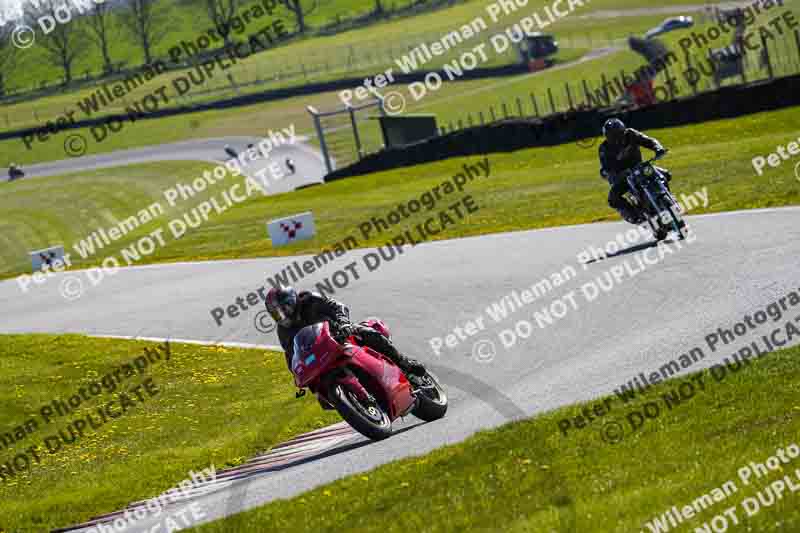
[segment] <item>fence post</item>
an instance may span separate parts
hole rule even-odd
[[[519,116],[521,118],[525,117],[524,116],[523,108],[521,99],[518,97],[517,96],[516,100]]]
[[[604,101],[606,102],[606,105],[610,105],[610,98],[608,88],[609,83],[605,74],[606,73],[602,73],[601,78],[603,86],[602,85]]]
[[[330,156],[321,123],[318,111],[311,106],[307,106],[308,112],[312,115],[319,140],[320,140],[320,147],[322,151],[327,171],[329,174],[333,171],[331,163]]]
[[[549,87],[548,86],[547,93],[548,91],[548,96],[551,107],[552,113],[554,114],[556,113],[556,109],[554,99],[551,88]]]
[[[588,83],[584,78],[582,81],[582,83],[584,91],[586,106],[587,109],[591,109],[591,102],[592,102],[590,90]]]
[[[538,105],[536,97],[534,93],[530,93],[531,99],[533,106],[534,113],[536,117],[539,117],[539,112]]]
[[[486,124],[485,123],[483,111],[481,111],[483,110],[479,111],[480,123],[482,125]]]
[[[468,125],[469,128],[473,127],[473,122],[472,118],[471,113],[468,113],[467,121]]]
[[[768,70],[769,79],[772,80],[774,77],[774,73],[773,68],[771,62],[769,51],[766,39],[762,33],[761,38],[762,44],[764,51],[764,56],[766,61],[766,65]]]
[[[740,71],[742,80],[742,84],[747,84],[747,77],[745,69],[745,51],[744,44],[741,40],[737,40],[734,47],[735,52],[738,58],[737,61]]]
[[[800,30],[796,29],[795,32],[796,41],[798,54],[798,61],[800,64]]]
[[[686,73],[690,72],[693,69],[691,59],[692,56],[689,54],[688,50],[684,50],[686,66]],[[690,77],[692,78],[686,80],[692,89],[693,95],[697,95],[697,81],[694,77]]]
[[[570,110],[574,110],[574,106],[570,87],[569,82],[565,82],[566,91],[568,99],[569,104],[569,108]]]
[[[665,71],[667,78],[667,85],[669,89],[670,100],[674,100],[676,97],[674,84],[670,82],[672,79],[668,64],[665,64]]]
[[[503,102],[502,105],[503,112],[504,114],[504,118],[507,119],[509,118],[508,110],[507,106],[505,102]]]
[[[464,128],[462,119],[458,119],[458,126],[459,130],[463,130]]]
[[[708,49],[708,57],[709,65],[713,72],[713,76],[712,76],[714,87],[715,89],[719,89],[720,85],[720,81],[718,77],[718,70],[715,63],[711,49]]]
[[[490,106],[490,111],[492,119],[492,122],[496,122],[497,119],[496,118],[495,112],[493,106]]]

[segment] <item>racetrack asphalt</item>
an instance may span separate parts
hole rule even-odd
[[[348,304],[355,319],[378,315],[387,322],[400,349],[434,368],[449,390],[451,406],[445,419],[425,425],[411,417],[395,427],[408,429],[384,441],[362,445],[343,444],[317,460],[239,481],[199,499],[211,520],[275,500],[289,497],[344,476],[366,471],[393,460],[419,454],[460,441],[479,430],[611,392],[640,372],[648,374],[694,347],[705,346],[705,336],[721,327],[730,328],[738,321],[800,287],[800,207],[688,217],[695,237],[690,243],[666,244],[676,251],[635,274],[626,273],[613,289],[588,302],[580,287],[615,267],[636,267],[637,258],[656,256],[656,248],[633,248],[617,256],[586,264],[577,256],[590,245],[600,249],[630,227],[620,223],[604,223],[500,234],[420,244],[368,273],[360,258],[370,250],[356,250],[296,284],[307,289],[354,260],[361,276],[332,296]],[[24,295],[14,279],[0,283],[4,333],[37,332],[68,332],[270,344],[278,344],[274,333],[264,335],[255,329],[253,320],[260,306],[216,327],[210,308],[227,306],[265,284],[266,280],[296,258],[268,258],[127,268],[91,287],[84,276],[86,291],[78,301],[66,301],[59,296],[59,285],[66,276],[83,276],[81,272],[61,273]],[[485,308],[515,290],[521,291],[570,265],[578,275],[497,324],[486,315]],[[428,340],[443,336],[483,314],[486,329],[435,356]],[[538,328],[532,315],[572,291],[579,306],[545,329]],[[714,353],[709,352],[691,371],[713,365],[774,328],[768,324]],[[522,318],[534,323],[533,334],[506,350],[496,336]],[[473,356],[476,341],[494,340],[495,356]]]
[[[140,148],[117,151],[105,154],[85,156],[26,166],[22,166],[26,179],[61,175],[143,163],[156,163],[162,161],[204,161],[218,164],[230,159],[224,149],[227,144],[241,155],[251,143],[257,147],[261,139],[254,137],[225,137],[223,138],[200,139]],[[266,184],[266,191],[271,194],[283,193],[311,183],[321,183],[326,173],[322,157],[317,151],[306,144],[308,138],[299,136],[294,144],[282,144],[272,149],[268,159],[258,159],[245,167],[244,172],[251,177],[264,168],[268,162],[277,162],[283,171],[288,174],[285,164],[287,158],[293,159],[296,169],[296,173],[281,180],[270,179]],[[3,176],[3,181],[7,181],[7,177]]]

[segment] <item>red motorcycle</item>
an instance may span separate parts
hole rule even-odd
[[[315,394],[324,409],[336,409],[345,421],[361,434],[373,440],[383,440],[391,435],[393,421],[410,413],[426,422],[442,418],[446,414],[448,403],[446,394],[437,379],[429,372],[423,377],[412,376],[410,381],[398,366],[387,357],[367,347],[357,345],[355,337],[351,336],[341,344],[331,336],[328,321],[303,327],[296,335],[291,366],[298,390],[297,397],[304,396],[306,387]],[[370,320],[360,323],[376,330],[389,339],[391,334],[381,320]]]

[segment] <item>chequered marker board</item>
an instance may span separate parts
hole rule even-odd
[[[277,445],[267,453],[254,457],[242,465],[216,472],[216,479],[206,483],[196,484],[189,493],[177,492],[181,497],[170,496],[173,501],[164,506],[164,513],[177,506],[184,505],[194,499],[230,486],[236,482],[257,475],[262,475],[287,469],[301,462],[306,462],[322,455],[329,450],[358,435],[345,421],[328,427],[301,435],[284,443]],[[116,518],[123,516],[125,511],[147,506],[145,501],[138,501],[128,505],[126,509],[95,517],[84,523],[54,530],[52,533],[58,533],[79,530],[111,522]]]

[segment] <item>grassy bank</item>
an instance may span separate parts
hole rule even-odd
[[[482,16],[491,27],[477,38],[466,41],[455,49],[425,65],[425,69],[438,68],[480,43],[488,44],[490,35],[503,30],[531,12],[525,9],[500,17],[494,23],[486,13],[486,3],[474,1],[407,19],[395,19],[328,37],[306,38],[250,57],[226,71],[240,87],[234,90],[226,76],[216,75],[192,90],[188,98],[195,103],[240,94],[347,77],[373,75],[390,67],[398,68],[394,60],[421,43],[439,40],[447,33]],[[613,2],[595,0],[574,14],[547,27],[560,41],[562,49],[555,59],[563,63],[579,57],[585,50],[605,46],[633,34],[640,34],[664,20],[660,15],[613,18],[580,18],[597,10],[621,8]],[[91,95],[94,87],[79,90],[63,91],[55,95],[5,107],[0,114],[0,128],[8,130],[34,126],[55,118],[72,109],[82,116],[76,102]],[[171,46],[182,41],[193,41],[210,27],[203,12],[201,16],[186,7],[174,7],[175,32],[157,46],[156,55],[164,56]],[[186,72],[173,72],[156,77],[103,109],[103,113],[123,112],[126,106],[143,98],[166,84],[170,100],[169,106],[185,102],[176,98],[170,82]],[[20,55],[20,75],[8,76],[9,80],[27,80],[31,76],[41,78],[44,61],[37,46]],[[485,67],[517,62],[517,57],[512,48],[498,54],[492,52]],[[124,48],[114,58],[134,56],[136,49],[121,37],[114,44]],[[99,60],[86,53],[77,63],[76,72],[84,72]],[[259,22],[246,29],[240,39],[261,29]],[[291,19],[281,10],[276,16],[290,24]],[[633,0],[628,7],[643,7],[641,0]],[[343,9],[348,0],[337,0],[336,4]],[[330,13],[331,5],[326,5],[326,12]],[[215,93],[203,94],[213,89]],[[669,2],[678,5],[685,2]],[[133,137],[130,145],[135,146]]]
[[[315,253],[351,235],[357,237],[361,246],[380,246],[395,235],[427,219],[452,202],[440,203],[434,211],[418,213],[386,232],[362,239],[357,225],[374,217],[384,217],[401,202],[416,198],[460,172],[464,163],[475,163],[479,158],[459,158],[344,180],[276,197],[257,196],[209,220],[146,258],[147,263]],[[23,180],[0,185],[5,194],[0,195],[0,274],[7,277],[30,269],[26,251],[61,243],[67,248],[90,233],[132,215],[155,200],[165,204],[161,191],[179,181],[188,182],[202,173],[203,165],[172,162],[99,171],[77,176]],[[481,209],[434,236],[441,239],[617,219],[617,215],[607,206],[608,184],[599,177],[596,147],[586,149],[570,144],[552,148],[538,148],[488,156],[492,177],[471,182],[462,194],[471,194]],[[674,192],[689,194],[707,187],[711,205],[694,213],[800,204],[800,185],[789,162],[778,168],[767,168],[763,176],[757,176],[750,162],[757,155],[764,155],[796,138],[800,123],[800,109],[794,108],[740,118],[650,132],[673,150],[664,164],[674,172]],[[274,250],[267,238],[264,225],[267,220],[310,210],[315,215],[318,232],[316,238]],[[180,203],[175,210],[137,229],[93,258],[76,263],[82,267],[96,265],[108,254],[116,254],[139,238],[159,228],[197,202]],[[206,191],[218,197],[230,186],[230,178]],[[59,205],[58,211],[42,213],[41,205]]]
[[[189,477],[189,470],[197,472],[214,464],[217,470],[238,463],[300,433],[335,421],[312,402],[295,401],[292,382],[282,354],[261,351],[171,344],[169,361],[161,348],[162,359],[147,367],[143,373],[123,380],[115,391],[103,393],[82,404],[75,413],[45,423],[39,408],[57,399],[65,401],[84,387],[142,355],[144,349],[159,349],[155,343],[91,338],[75,335],[4,335],[0,337],[0,430],[5,433],[33,418],[39,423],[37,429],[8,448],[0,449],[0,465],[37,443],[42,446],[40,465],[31,460],[31,470],[0,481],[0,529],[16,533],[49,531],[121,508],[133,501],[153,497]],[[127,412],[81,438],[50,455],[44,449],[43,439],[62,430],[68,435],[68,424],[91,412],[99,420],[95,410],[111,401],[124,390],[136,401]],[[128,391],[150,378],[159,392],[152,397],[142,389],[143,403]]]
[[[662,396],[680,385],[675,380],[663,383],[626,405],[614,397],[610,413],[587,428],[562,435],[558,429],[559,420],[580,415],[582,406],[573,406],[476,435],[460,444],[443,448],[423,456],[403,460],[319,488],[289,500],[283,500],[195,529],[198,533],[291,531],[383,533],[414,531],[434,533],[471,531],[526,533],[558,531],[603,532],[652,531],[645,525],[675,505],[680,508],[732,479],[738,490],[723,501],[717,501],[673,531],[692,531],[733,505],[740,523],[730,530],[769,532],[800,531],[800,495],[786,490],[777,502],[748,518],[740,502],[800,468],[800,458],[757,480],[754,473],[748,485],[739,480],[738,469],[753,461],[761,463],[789,444],[799,444],[800,424],[800,349],[796,348],[771,355],[718,382],[707,371],[700,374],[707,388],[671,410],[664,409]],[[648,401],[662,405],[661,415],[635,431],[628,431],[616,445],[602,439],[603,425],[615,420],[628,430],[627,415],[642,410]]]

